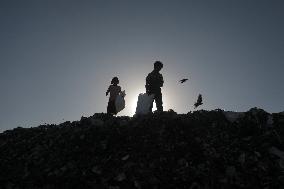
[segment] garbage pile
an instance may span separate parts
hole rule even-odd
[[[239,113],[220,110],[207,111],[201,110],[179,115],[172,110],[166,112],[134,117],[113,117],[102,113],[87,117],[82,117],[80,121],[67,122],[57,125],[43,125],[33,128],[18,128],[0,133],[0,188],[7,189],[19,189],[23,188],[36,189],[42,188],[46,189],[59,188],[97,188],[114,189],[135,188],[139,189],[160,188],[185,188],[189,189],[214,188],[283,188],[284,184],[284,113],[270,114],[261,109],[253,108],[247,112]]]

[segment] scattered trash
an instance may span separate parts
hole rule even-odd
[[[282,142],[284,138],[284,115],[278,113],[270,114],[260,109],[254,108],[247,112],[225,112],[221,110],[207,111],[203,110],[191,112],[184,114],[178,114],[172,110],[165,112],[143,115],[135,117],[115,117],[102,113],[97,113],[90,117],[82,117],[80,121],[66,122],[56,125],[43,125],[32,128],[18,128],[0,133],[0,188],[73,188],[77,186],[81,188],[111,188],[115,189],[130,188],[142,189],[147,188],[190,188],[194,189],[203,188],[282,188],[284,175],[284,147]],[[266,127],[268,121],[273,127]]]
[[[130,156],[128,155],[124,156],[122,159],[123,161],[127,160]]]
[[[272,126],[273,124],[273,116],[271,115],[269,115],[267,120],[267,124],[268,126]]]
[[[115,179],[116,180],[120,182],[126,179],[126,177],[125,173],[120,173],[120,175],[119,173]]]
[[[92,172],[96,174],[101,174],[102,173],[98,166],[95,166],[92,168]]]
[[[224,114],[228,121],[230,121],[232,123],[236,121],[245,116],[243,112],[238,112],[228,111],[224,111]]]
[[[280,158],[284,160],[284,152],[279,150],[279,149],[273,146],[273,148],[272,146],[269,150],[270,153],[274,155],[279,157]]]
[[[102,126],[104,123],[102,120],[98,119],[91,119],[91,124],[97,126]]]

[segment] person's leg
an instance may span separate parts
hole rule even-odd
[[[153,103],[153,101],[150,105],[149,109],[149,113],[152,113]],[[155,97],[154,96],[154,98],[155,98]]]
[[[111,106],[111,113],[115,115],[117,114],[115,103],[115,101],[112,101]]]
[[[107,114],[111,114],[111,101],[108,102],[107,110]]]
[[[163,105],[162,99],[162,95],[163,94],[159,93],[155,95],[155,101],[158,113],[159,112],[163,112],[163,107],[162,103]]]
[[[110,115],[116,114],[116,112],[115,101],[109,101],[108,104],[107,110],[107,114],[112,114]]]
[[[116,109],[115,102],[116,101],[113,101],[112,106],[113,107],[112,110],[113,114],[116,115],[118,113]]]

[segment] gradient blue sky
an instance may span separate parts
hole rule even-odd
[[[75,1],[69,0],[0,0],[0,9],[0,132],[17,126],[28,127],[46,123],[58,123],[68,120],[78,120],[82,116],[90,116],[97,112],[106,112],[107,99],[105,92],[113,76],[119,76],[121,87],[126,90],[126,108],[118,115],[133,115],[138,94],[144,91],[145,77],[152,70],[154,61],[159,60],[164,63],[163,74],[165,82],[163,92],[165,110],[172,108],[179,113],[191,111],[199,93],[203,94],[204,104],[201,108],[210,110],[218,108],[236,111],[245,111],[256,106],[270,112],[279,112],[284,110],[284,8],[284,0],[183,0],[79,0]],[[181,85],[178,80],[189,76],[189,81]]]

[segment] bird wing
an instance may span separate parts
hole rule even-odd
[[[182,83],[183,83],[189,79],[183,79],[179,81],[181,82]]]

